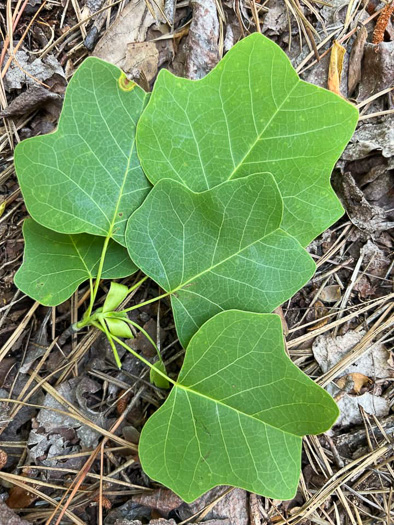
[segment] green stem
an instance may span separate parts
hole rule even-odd
[[[113,337],[110,333],[103,319],[100,319],[100,322],[98,323],[94,321],[91,324],[105,333],[108,340],[113,351],[114,357],[117,365],[120,370],[121,366],[121,362],[115,345],[113,341]]]
[[[161,295],[133,306],[128,308],[121,311],[119,312],[122,313],[126,313],[142,307],[146,305],[150,304],[159,300],[166,297],[170,296],[173,292],[168,292],[166,293]]]
[[[159,361],[164,365],[161,355],[158,348],[156,344],[147,332],[139,325],[133,321],[125,318],[126,319],[121,319],[125,322],[130,324],[136,328],[144,334],[144,335],[152,345],[155,349],[158,356]],[[115,317],[107,316],[108,318],[112,318],[119,319],[119,317]]]
[[[97,294],[99,286],[104,265],[105,259],[106,254],[111,237],[113,231],[110,231],[105,239],[100,259],[95,283],[88,310],[87,311],[86,316],[87,320],[91,315]]]
[[[144,276],[143,278],[131,287],[128,289],[128,293],[130,293],[140,286],[149,278],[148,276]]]
[[[157,368],[147,360],[140,355],[131,348],[119,338],[116,336],[111,335],[112,339],[131,353],[138,359],[161,376],[174,385],[176,384],[176,382],[168,377],[166,374]]]
[[[89,309],[93,309],[94,304],[93,299],[93,292],[94,288],[93,285],[93,281],[92,277],[89,277],[89,282],[90,296],[89,305]]]

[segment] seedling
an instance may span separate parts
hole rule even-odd
[[[83,281],[90,281],[90,304],[75,329],[90,326],[102,331],[109,340],[119,367],[116,342],[151,368],[151,381],[161,388],[173,387],[164,405],[148,420],[141,434],[140,456],[143,469],[152,478],[163,483],[189,502],[217,484],[229,484],[277,499],[293,498],[300,473],[301,436],[324,432],[334,423],[339,411],[330,396],[293,365],[284,351],[280,317],[270,313],[298,290],[310,279],[316,266],[304,247],[344,213],[328,181],[333,167],[352,134],[358,119],[357,109],[336,95],[300,80],[281,48],[257,33],[239,42],[207,77],[194,83],[161,70],[150,97],[113,65],[94,58],[85,59],[68,86],[58,130],[53,134],[26,140],[16,147],[15,165],[30,218],[24,222],[25,259],[14,280],[18,288],[46,306],[54,306],[68,299]],[[178,336],[187,353],[177,381],[169,377],[156,343],[127,315],[130,311],[163,298],[170,298]],[[96,307],[100,279],[117,279],[134,274],[139,268],[145,275],[134,287],[150,277],[164,291],[143,303],[120,309],[131,288],[113,281],[102,307]],[[142,332],[159,352],[154,365],[127,345],[133,327]]]

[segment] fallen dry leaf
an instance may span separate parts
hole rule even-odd
[[[339,285],[329,285],[324,288],[321,293],[320,296],[321,301],[330,303],[334,303],[341,299],[341,289]]]
[[[353,393],[359,394],[364,386],[374,383],[371,379],[365,375],[357,372],[354,372],[341,377],[335,382],[341,390],[344,390],[349,393]]]
[[[159,65],[159,52],[154,42],[135,42],[127,44],[127,48],[124,67],[124,71],[131,72],[135,69],[143,71],[148,82],[151,82],[157,74]]]
[[[131,0],[123,10],[120,15],[109,27],[97,44],[94,51],[93,55],[108,61],[123,69],[125,64],[127,45],[136,42],[144,42],[146,38],[148,29],[158,23],[164,22],[157,7],[152,3],[152,9],[154,9],[155,17],[153,17],[144,0]],[[162,6],[163,2],[157,4]]]
[[[380,232],[388,230],[394,227],[394,222],[387,219],[386,211],[377,206],[373,206],[369,204],[362,191],[360,190],[350,172],[346,172],[342,175],[335,173],[332,180],[334,187],[352,223],[362,231],[374,238],[379,236]]]
[[[143,355],[147,357],[152,357],[156,355],[156,351],[151,343],[145,336],[142,332],[139,332],[136,337],[129,342],[130,345],[133,350],[142,352]],[[154,342],[157,342],[157,323],[154,319],[150,319],[148,322],[143,325],[143,329],[147,332]],[[159,337],[161,343],[163,343],[165,339],[166,333],[164,329],[160,328],[160,332]]]
[[[364,55],[364,50],[368,34],[366,27],[364,25],[359,28],[354,42],[351,51],[349,60],[348,79],[348,96],[350,97],[354,92],[361,79],[362,64],[362,60]]]
[[[16,485],[10,489],[8,498],[6,501],[7,506],[12,509],[22,508],[26,508],[30,506],[33,502],[37,500],[38,496],[24,488]],[[29,469],[26,469],[21,475],[25,477],[30,477]],[[36,489],[39,488],[39,485],[29,485]],[[7,523],[5,522],[0,522],[1,523]]]
[[[46,82],[56,75],[59,77],[64,79],[64,72],[58,61],[53,55],[49,55],[43,59],[38,58],[32,61],[31,60],[31,56],[23,50],[18,50],[16,53],[16,60],[10,65],[4,78],[4,85],[6,90],[20,89],[26,85],[37,85],[37,80],[41,82]],[[7,54],[5,59],[7,59]]]
[[[380,417],[386,416],[390,410],[390,404],[387,399],[373,395],[367,392],[360,396],[353,396],[346,393],[341,393],[339,397],[335,396],[335,399],[338,405],[340,411],[340,415],[335,424],[335,426],[346,426],[360,424],[364,421],[360,412],[360,406],[364,409],[366,413]]]
[[[344,57],[346,50],[338,41],[334,40],[333,45],[331,51],[330,59],[327,85],[329,90],[341,96],[340,87],[341,78],[343,66]]]
[[[389,115],[384,119],[380,120],[376,119],[372,119],[369,121],[364,121],[356,130],[347,147],[342,155],[342,159],[346,161],[353,161],[365,158],[376,152],[380,152],[383,157],[389,159],[394,156],[394,117]]]
[[[217,487],[212,489],[192,503],[190,504],[183,503],[179,508],[177,512],[181,520],[186,521],[197,513],[202,511],[208,505],[214,501],[218,500],[210,512],[205,518],[206,520],[228,520],[231,524],[242,525],[249,525],[248,498],[246,491],[239,489],[233,489],[227,494],[220,498],[228,489],[228,487]]]
[[[394,85],[394,41],[389,42],[381,42],[378,46],[370,43],[366,43],[363,62],[362,73],[359,89],[359,100],[364,100],[377,93]],[[385,121],[384,124],[386,127],[391,128],[389,122]]]
[[[58,108],[58,113],[60,113],[63,98],[60,94],[53,93],[41,85],[36,85],[31,87],[11,101],[11,102],[4,110],[0,112],[0,116],[4,118],[8,118],[26,114],[47,105],[49,103],[55,103]]]
[[[138,503],[141,505],[154,509],[158,510],[163,516],[167,516],[172,511],[178,508],[183,502],[181,498],[180,498],[174,493],[171,490],[162,488],[149,493],[136,494],[133,498],[133,502]]]
[[[124,63],[123,70],[131,75],[131,78],[136,79],[140,78],[141,72],[145,77],[148,85],[154,80],[158,72],[158,70],[163,64],[172,60],[174,53],[174,48],[172,40],[162,40],[164,41],[154,42],[150,41],[146,42],[132,42],[127,45],[126,55]]]
[[[349,330],[345,335],[335,336],[331,334],[323,334],[317,337],[313,343],[312,348],[313,354],[320,367],[324,373],[330,370],[347,355],[349,354],[365,335],[365,331],[357,331]],[[393,370],[390,367],[388,361],[390,354],[384,345],[378,343],[370,347],[356,362],[345,369],[343,374],[360,373],[368,377],[379,378],[386,378],[394,376]]]

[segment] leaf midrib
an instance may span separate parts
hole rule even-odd
[[[283,432],[285,434],[294,438],[295,437],[301,439],[301,437],[296,434],[293,434],[280,428],[274,426],[251,415],[241,411],[236,408],[226,404],[222,402],[211,397],[201,393],[177,382],[174,383],[174,388],[178,388],[185,391],[187,397],[190,393],[205,399],[213,403],[234,411],[238,416],[240,415],[246,417],[277,431]]]
[[[231,180],[238,170],[243,164],[249,155],[254,149],[256,145],[262,138],[264,134],[270,126],[273,121],[280,112],[283,106],[289,99],[292,93],[302,80],[298,79],[294,85],[282,101],[279,106],[277,106],[276,110],[262,130],[257,136],[255,140],[241,160],[233,170],[227,179],[227,181]],[[231,142],[230,144],[230,150],[231,148]]]
[[[266,234],[262,237],[254,241],[240,250],[232,254],[228,257],[222,260],[199,273],[193,276],[183,283],[182,283],[175,288],[170,291],[166,290],[169,294],[173,294],[180,290],[200,277],[210,272],[219,266],[230,260],[256,244],[262,241],[267,237],[282,230],[283,233],[287,233],[279,227]],[[283,210],[282,213],[283,216]]]

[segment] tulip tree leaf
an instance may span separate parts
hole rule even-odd
[[[204,191],[225,181],[257,173],[270,172],[275,176],[284,200],[283,229],[298,239],[304,246],[339,218],[343,210],[329,183],[332,168],[352,135],[358,119],[357,109],[335,94],[300,80],[284,52],[276,44],[257,32],[242,40],[229,51],[213,71],[201,80],[193,81],[176,77],[166,70],[161,71],[156,81],[150,101],[138,125],[137,134],[137,147],[144,171],[153,184],[164,178],[171,178],[196,191]]]
[[[207,319],[223,310],[236,309],[260,312],[270,312],[304,285],[313,273],[315,266],[310,257],[297,241],[280,229],[283,206],[279,191],[272,176],[257,174],[227,182],[205,192],[195,193],[179,183],[169,179],[158,182],[154,187],[143,204],[130,218],[126,232],[126,241],[130,256],[139,268],[158,283],[163,289],[170,293],[177,331],[181,343],[185,346],[196,331]]]
[[[136,124],[146,103],[147,94],[135,84],[128,83],[120,69],[96,58],[87,58],[74,75],[67,89],[64,105],[58,128],[54,133],[25,140],[18,145],[15,152],[15,165],[19,181],[28,211],[35,220],[44,226],[58,232],[71,234],[84,233],[114,238],[118,242],[124,245],[124,232],[128,217],[141,203],[151,187],[140,166],[135,147]]]
[[[104,241],[102,237],[85,234],[70,235],[57,233],[42,226],[29,217],[24,221],[23,230],[25,242],[25,249],[24,262],[15,276],[15,283],[22,291],[41,303],[48,306],[55,306],[67,300],[81,283],[96,276]],[[110,241],[103,269],[102,277],[110,279],[125,277],[134,273],[137,269],[128,256],[126,249],[114,241]]]
[[[218,485],[233,485],[274,499],[291,499],[295,494],[299,478],[301,458],[301,437],[306,434],[317,434],[328,430],[338,416],[338,409],[332,398],[294,365],[284,352],[281,322],[279,317],[273,314],[259,314],[227,310],[217,315],[204,324],[192,339],[187,349],[184,363],[178,379],[165,403],[148,421],[142,431],[139,447],[139,455],[143,469],[151,478],[164,484],[187,502],[193,501],[206,491]]]

